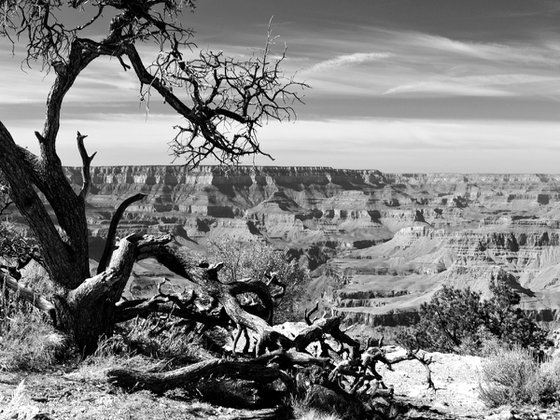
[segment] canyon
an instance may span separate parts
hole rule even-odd
[[[526,174],[390,174],[372,170],[346,170],[323,167],[263,167],[243,166],[232,168],[202,166],[191,170],[183,166],[109,166],[92,168],[92,185],[87,208],[91,240],[91,257],[98,260],[113,210],[122,200],[137,193],[147,194],[145,198],[129,207],[121,224],[121,232],[138,231],[151,234],[172,233],[178,243],[204,255],[209,242],[226,237],[263,241],[285,252],[310,270],[312,279],[302,292],[310,308],[317,299],[344,316],[347,322],[370,325],[406,325],[416,321],[418,307],[444,284],[477,289],[487,296],[490,278],[501,277],[522,296],[521,307],[543,321],[557,321],[560,316],[560,175]],[[81,168],[66,167],[67,175],[77,189],[82,183]],[[151,266],[140,266],[134,271],[137,280],[150,275]]]

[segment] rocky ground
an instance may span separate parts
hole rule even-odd
[[[0,419],[17,419],[21,420],[44,419],[62,420],[71,419],[109,420],[140,419],[150,420],[193,419],[216,419],[225,420],[259,418],[274,418],[275,410],[262,410],[256,411],[225,408],[190,400],[183,400],[166,396],[157,396],[149,392],[143,391],[132,393],[124,393],[101,381],[76,377],[72,372],[56,371],[46,374],[12,373],[0,373]]]
[[[560,419],[560,411],[559,407],[543,408],[526,406],[522,407],[512,407],[508,406],[491,409],[487,408],[479,398],[480,382],[480,373],[483,361],[482,357],[439,353],[431,353],[433,362],[430,366],[435,387],[435,391],[430,389],[426,386],[426,373],[422,365],[415,361],[406,361],[398,364],[393,371],[384,368],[378,369],[388,384],[393,384],[396,398],[409,402],[413,407],[417,407],[418,418],[480,419],[491,420],[535,420]],[[409,416],[415,415],[413,409]]]
[[[433,362],[430,366],[433,380],[436,390],[428,389],[426,381],[426,372],[423,366],[415,360],[402,362],[395,366],[392,371],[383,366],[380,367],[379,372],[384,378],[385,382],[394,386],[395,395],[411,401],[419,402],[423,405],[428,405],[435,410],[459,417],[479,417],[484,415],[487,411],[482,402],[478,399],[479,375],[482,361],[480,357],[438,353],[431,353]],[[397,351],[394,355],[398,355],[404,351]]]
[[[149,392],[124,393],[104,381],[104,366],[86,364],[79,367],[61,367],[48,373],[0,372],[0,419],[137,419],[214,419],[285,418],[285,413],[268,410],[253,411],[225,408],[182,397],[180,392],[171,392],[163,396],[157,396]],[[395,398],[399,403],[402,419],[479,419],[498,420],[533,419],[550,420],[560,418],[560,408],[541,409],[533,407],[504,407],[492,410],[486,408],[478,396],[480,371],[482,361],[480,357],[433,353],[432,377],[436,390],[429,390],[426,385],[426,371],[417,361],[406,361],[394,366],[394,372],[383,368],[379,369],[387,385],[394,387]],[[306,419],[337,418],[314,414],[294,414],[294,418]]]

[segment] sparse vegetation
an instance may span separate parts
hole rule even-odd
[[[483,364],[480,391],[481,398],[488,406],[493,407],[504,405],[513,405],[532,404],[545,406],[560,402],[560,359],[556,358],[542,363],[536,362],[533,351],[518,346],[510,347],[503,347],[493,352]]]
[[[274,287],[280,291],[284,287],[283,293],[276,303],[276,322],[280,323],[286,321],[298,321],[302,319],[305,305],[308,304],[302,291],[305,285],[309,280],[309,271],[299,266],[294,258],[290,262],[286,253],[275,249],[261,241],[255,240],[240,240],[230,237],[226,237],[210,243],[210,255],[212,260],[224,262],[225,281],[233,282],[243,278],[248,279],[259,280],[265,283],[271,283],[271,272],[276,277]]]
[[[63,354],[67,345],[66,338],[56,330],[45,315],[31,304],[19,298],[18,293],[10,293],[4,281],[0,285],[0,370],[18,370],[39,371],[47,369],[55,364],[59,356]],[[32,257],[38,255],[37,245],[33,239],[26,236],[25,231],[8,222],[0,222],[0,268],[8,269],[27,264]],[[48,280],[43,277],[43,273],[36,271],[30,271],[27,276],[27,280],[35,283],[37,291],[46,296],[51,296],[53,292],[52,285]]]
[[[21,381],[14,391],[9,402],[5,406],[0,408],[0,418],[5,419],[17,419],[22,418],[29,419],[36,418],[35,416],[39,414],[39,410],[35,404],[31,400],[27,394],[25,387],[25,382]]]
[[[59,355],[63,353],[66,345],[65,338],[44,320],[43,316],[35,310],[27,311],[13,311],[6,317],[0,319],[3,331],[0,335],[0,370],[14,370],[41,371],[51,367],[56,363]]]
[[[438,351],[476,354],[484,347],[486,340],[495,339],[505,344],[518,345],[525,348],[531,346],[537,348],[545,342],[546,332],[535,321],[531,319],[519,308],[515,306],[519,303],[519,295],[508,286],[501,276],[496,279],[492,279],[490,286],[492,297],[486,300],[481,299],[481,294],[468,288],[462,289],[457,289],[445,286],[435,293],[430,302],[423,304],[420,309],[420,321],[410,332],[401,337],[401,342],[408,342],[417,341],[422,348]]]

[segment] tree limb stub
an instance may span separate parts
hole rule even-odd
[[[319,302],[317,301],[315,305],[312,309],[308,311],[307,307],[304,312],[304,318],[308,326],[314,325],[313,324],[314,321],[311,318],[312,315],[319,310]]]
[[[82,167],[83,183],[82,188],[79,195],[84,201],[91,186],[91,163],[97,152],[93,153],[90,157],[88,154],[84,144],[84,140],[88,135],[82,135],[78,130],[77,135],[77,142],[79,151],[82,161]]]
[[[98,266],[97,273],[98,274],[102,273],[106,268],[111,258],[113,251],[114,243],[117,231],[118,225],[124,213],[129,206],[135,202],[139,201],[146,197],[146,195],[139,193],[124,200],[118,207],[111,220],[103,253]]]
[[[101,273],[91,278],[86,279],[80,286],[69,293],[68,301],[78,304],[85,301],[93,303],[102,297],[106,298],[115,303],[120,297],[132,270],[136,255],[136,244],[127,238],[120,240],[119,246],[111,259],[111,263],[107,269]]]

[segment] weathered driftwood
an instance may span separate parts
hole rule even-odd
[[[181,368],[166,372],[155,373],[128,369],[114,369],[108,372],[108,379],[112,384],[129,389],[148,389],[157,393],[161,393],[167,390],[179,387],[187,387],[194,384],[204,378],[217,377],[226,377],[234,379],[254,381],[264,385],[279,379],[285,379],[283,374],[279,369],[265,366],[261,363],[253,361],[231,361],[223,359],[210,359]]]

